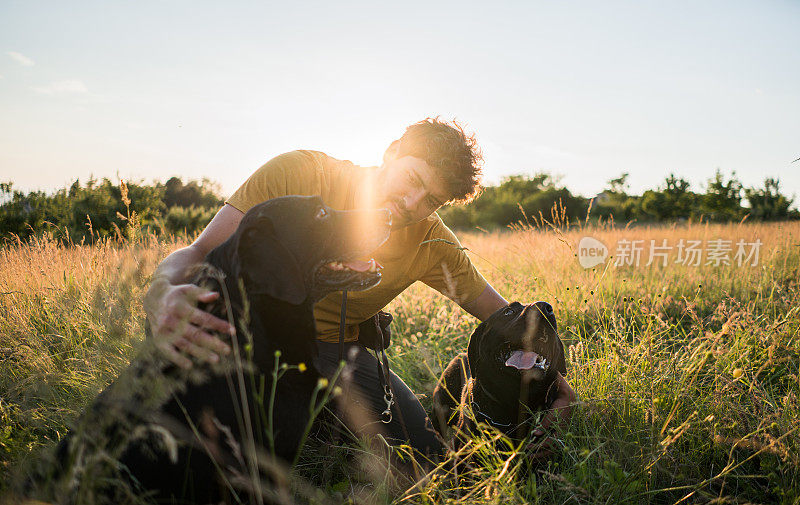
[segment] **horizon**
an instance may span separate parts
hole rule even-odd
[[[17,187],[13,181],[0,181],[0,183],[11,182],[13,191],[23,191],[24,193],[42,191],[49,196],[63,190],[68,190],[70,186],[76,182],[84,188],[91,179],[97,182],[107,179],[113,184],[118,186],[122,180],[127,184],[134,184],[148,186],[153,186],[157,184],[164,184],[173,177],[177,177],[185,184],[192,182],[202,183],[207,182],[213,185],[217,191],[213,192],[226,200],[229,195],[225,193],[221,182],[207,177],[199,178],[189,178],[178,175],[166,176],[162,179],[125,179],[118,176],[111,177],[105,176],[97,177],[92,174],[84,178],[79,178],[61,187],[55,187],[48,190],[37,189],[29,190],[23,190]],[[587,199],[595,199],[610,189],[608,184],[603,188],[588,195],[576,192],[562,183],[562,177],[546,172],[536,172],[529,174],[520,173],[516,174],[504,174],[499,180],[481,184],[484,188],[489,186],[498,187],[509,177],[521,176],[531,179],[537,175],[546,175],[555,186],[566,188],[571,195]],[[652,188],[644,188],[638,192],[628,190],[624,193],[629,197],[641,197],[647,190],[660,191],[664,186],[660,183]],[[752,186],[742,185],[741,198],[741,203],[743,207],[747,208],[749,204],[744,193],[744,189],[764,189],[763,180],[760,185]],[[784,188],[780,188],[781,193],[792,201],[791,209],[800,210],[800,202],[797,198],[797,194],[787,194]],[[691,183],[687,191],[701,195],[705,193],[704,184],[698,187]],[[723,173],[723,177],[726,181],[733,177],[739,180],[738,174]],[[689,180],[677,174],[674,174],[677,179]],[[6,203],[0,197],[0,205]]]

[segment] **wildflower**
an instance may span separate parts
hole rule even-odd
[[[318,379],[318,387],[321,388],[325,388],[328,386],[329,382],[327,378],[323,377]]]
[[[742,368],[737,368],[733,371],[732,375],[734,379],[738,379],[743,376],[743,372]]]
[[[307,369],[307,367],[305,363],[301,362],[298,365],[298,369],[301,373],[306,371]]]

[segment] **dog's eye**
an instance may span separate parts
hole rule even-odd
[[[321,207],[320,207],[315,217],[317,219],[322,219],[327,216],[328,213],[325,208]]]
[[[511,308],[507,308],[503,313],[504,316],[510,316],[514,314],[514,309]]]

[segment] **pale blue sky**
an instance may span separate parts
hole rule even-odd
[[[659,185],[670,171],[689,179],[697,191],[716,169],[735,170],[746,185],[760,184],[765,176],[779,177],[786,192],[800,194],[800,155],[800,1],[654,1],[450,2],[315,2],[89,1],[55,2],[0,0],[0,180],[12,180],[18,188],[52,190],[88,175],[162,180],[172,175],[215,178],[229,194],[259,165],[281,152],[299,148],[316,149],[365,165],[378,164],[384,148],[409,124],[430,115],[457,118],[476,134],[485,152],[487,182],[497,182],[502,175],[546,171],[563,176],[563,184],[587,197],[601,191],[607,180],[628,171],[633,192]]]

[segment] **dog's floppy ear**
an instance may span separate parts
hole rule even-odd
[[[467,353],[468,357],[468,363],[471,371],[471,375],[474,377],[477,371],[478,357],[480,351],[479,347],[480,341],[487,329],[487,324],[485,320],[479,324],[474,331],[469,340]]]
[[[295,257],[276,237],[272,222],[266,219],[260,219],[253,225],[242,231],[238,241],[237,248],[239,271],[235,273],[241,278],[248,293],[252,295],[264,294],[297,306],[307,299],[308,295],[303,276]]]
[[[554,363],[556,370],[560,372],[565,377],[567,373],[567,370],[565,358],[564,347],[563,343],[558,336],[556,336],[558,347],[558,355]]]

